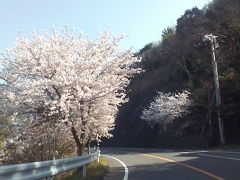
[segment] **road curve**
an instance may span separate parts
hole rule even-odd
[[[168,180],[226,180],[240,180],[240,151],[233,152],[229,151],[193,151],[189,150],[181,151],[154,149],[128,148],[102,148],[102,154],[110,156],[111,157],[104,157],[109,161],[110,167],[110,171],[105,178],[105,180],[161,180],[159,179]],[[127,179],[126,177],[126,168],[127,166],[127,174]],[[126,166],[125,168],[122,164],[123,162]]]

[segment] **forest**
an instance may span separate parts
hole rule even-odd
[[[176,27],[167,27],[163,32],[157,43],[150,43],[146,45],[135,54],[142,57],[142,62],[138,64],[145,71],[136,75],[131,79],[131,83],[127,88],[127,94],[129,101],[120,108],[117,118],[113,138],[103,142],[103,146],[151,147],[166,147],[179,148],[188,147],[197,148],[219,146],[219,130],[217,122],[217,109],[215,101],[215,94],[212,63],[211,46],[209,42],[203,41],[205,34],[211,34],[215,35],[219,46],[216,50],[216,59],[218,64],[218,68],[221,97],[222,103],[220,107],[221,116],[223,121],[226,144],[239,144],[240,126],[240,32],[240,0],[215,0],[202,9],[194,8],[187,10],[177,21]],[[141,115],[144,108],[148,107],[158,92],[173,93],[180,92],[186,90],[191,91],[191,98],[193,102],[190,113],[182,117],[176,119],[165,127],[158,125],[149,125],[145,120],[141,119]]]

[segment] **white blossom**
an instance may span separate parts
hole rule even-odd
[[[183,116],[184,114],[188,112],[188,107],[190,106],[191,102],[189,98],[189,94],[191,94],[187,91],[183,91],[182,93],[175,93],[177,94],[168,93],[158,92],[158,94],[148,108],[144,109],[141,118],[145,120],[150,124],[152,125],[157,124],[162,125],[166,125],[170,123],[176,118]]]
[[[79,140],[83,146],[87,143],[93,141],[99,141],[103,137],[111,137],[110,131],[114,128],[114,123],[118,108],[122,103],[126,101],[125,94],[125,88],[129,83],[131,76],[140,71],[132,65],[140,61],[134,54],[129,51],[120,51],[118,47],[122,36],[116,37],[112,36],[108,31],[103,32],[96,40],[89,40],[89,38],[81,34],[71,33],[67,30],[54,30],[52,34],[44,33],[40,34],[34,33],[31,39],[23,38],[19,38],[15,43],[15,47],[6,51],[0,58],[1,67],[0,78],[4,80],[9,87],[5,95],[11,105],[17,113],[20,123],[20,128],[19,133],[28,137],[34,137],[37,146],[39,136],[37,127],[42,126],[57,132],[58,135],[73,141],[73,128]]]

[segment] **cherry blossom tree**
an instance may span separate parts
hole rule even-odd
[[[188,91],[184,91],[181,93],[175,93],[177,94],[168,93],[158,92],[158,94],[148,108],[144,109],[141,118],[147,121],[149,124],[154,125],[156,124],[165,126],[172,122],[174,119],[182,116],[186,113],[188,112],[188,107],[190,106],[191,102],[189,98],[189,93]]]
[[[102,137],[111,137],[110,131],[114,128],[115,117],[119,106],[126,101],[125,92],[125,88],[129,83],[131,76],[141,71],[133,65],[141,60],[128,50],[124,51],[119,50],[119,43],[123,36],[113,36],[107,31],[100,33],[97,39],[91,40],[86,36],[81,33],[70,32],[67,28],[64,30],[59,30],[53,29],[53,33],[33,33],[32,38],[21,38],[17,39],[13,48],[7,50],[0,56],[1,70],[0,77],[9,88],[4,91],[2,95],[11,105],[14,110],[12,117],[12,121],[18,121],[20,136],[33,137],[37,143],[39,136],[36,130],[40,127],[46,127],[50,128],[60,136],[66,137],[70,141],[75,141],[78,155],[82,155],[84,147],[92,141],[100,141]],[[30,138],[21,138],[24,139],[32,139]]]

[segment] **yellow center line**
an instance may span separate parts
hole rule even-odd
[[[191,169],[201,173],[210,177],[217,180],[225,180],[221,177],[217,176],[213,174],[198,168],[194,167],[190,165],[189,165],[179,162],[169,159],[158,156],[151,155],[147,154],[139,154],[141,155],[154,158],[169,162],[177,164]]]

